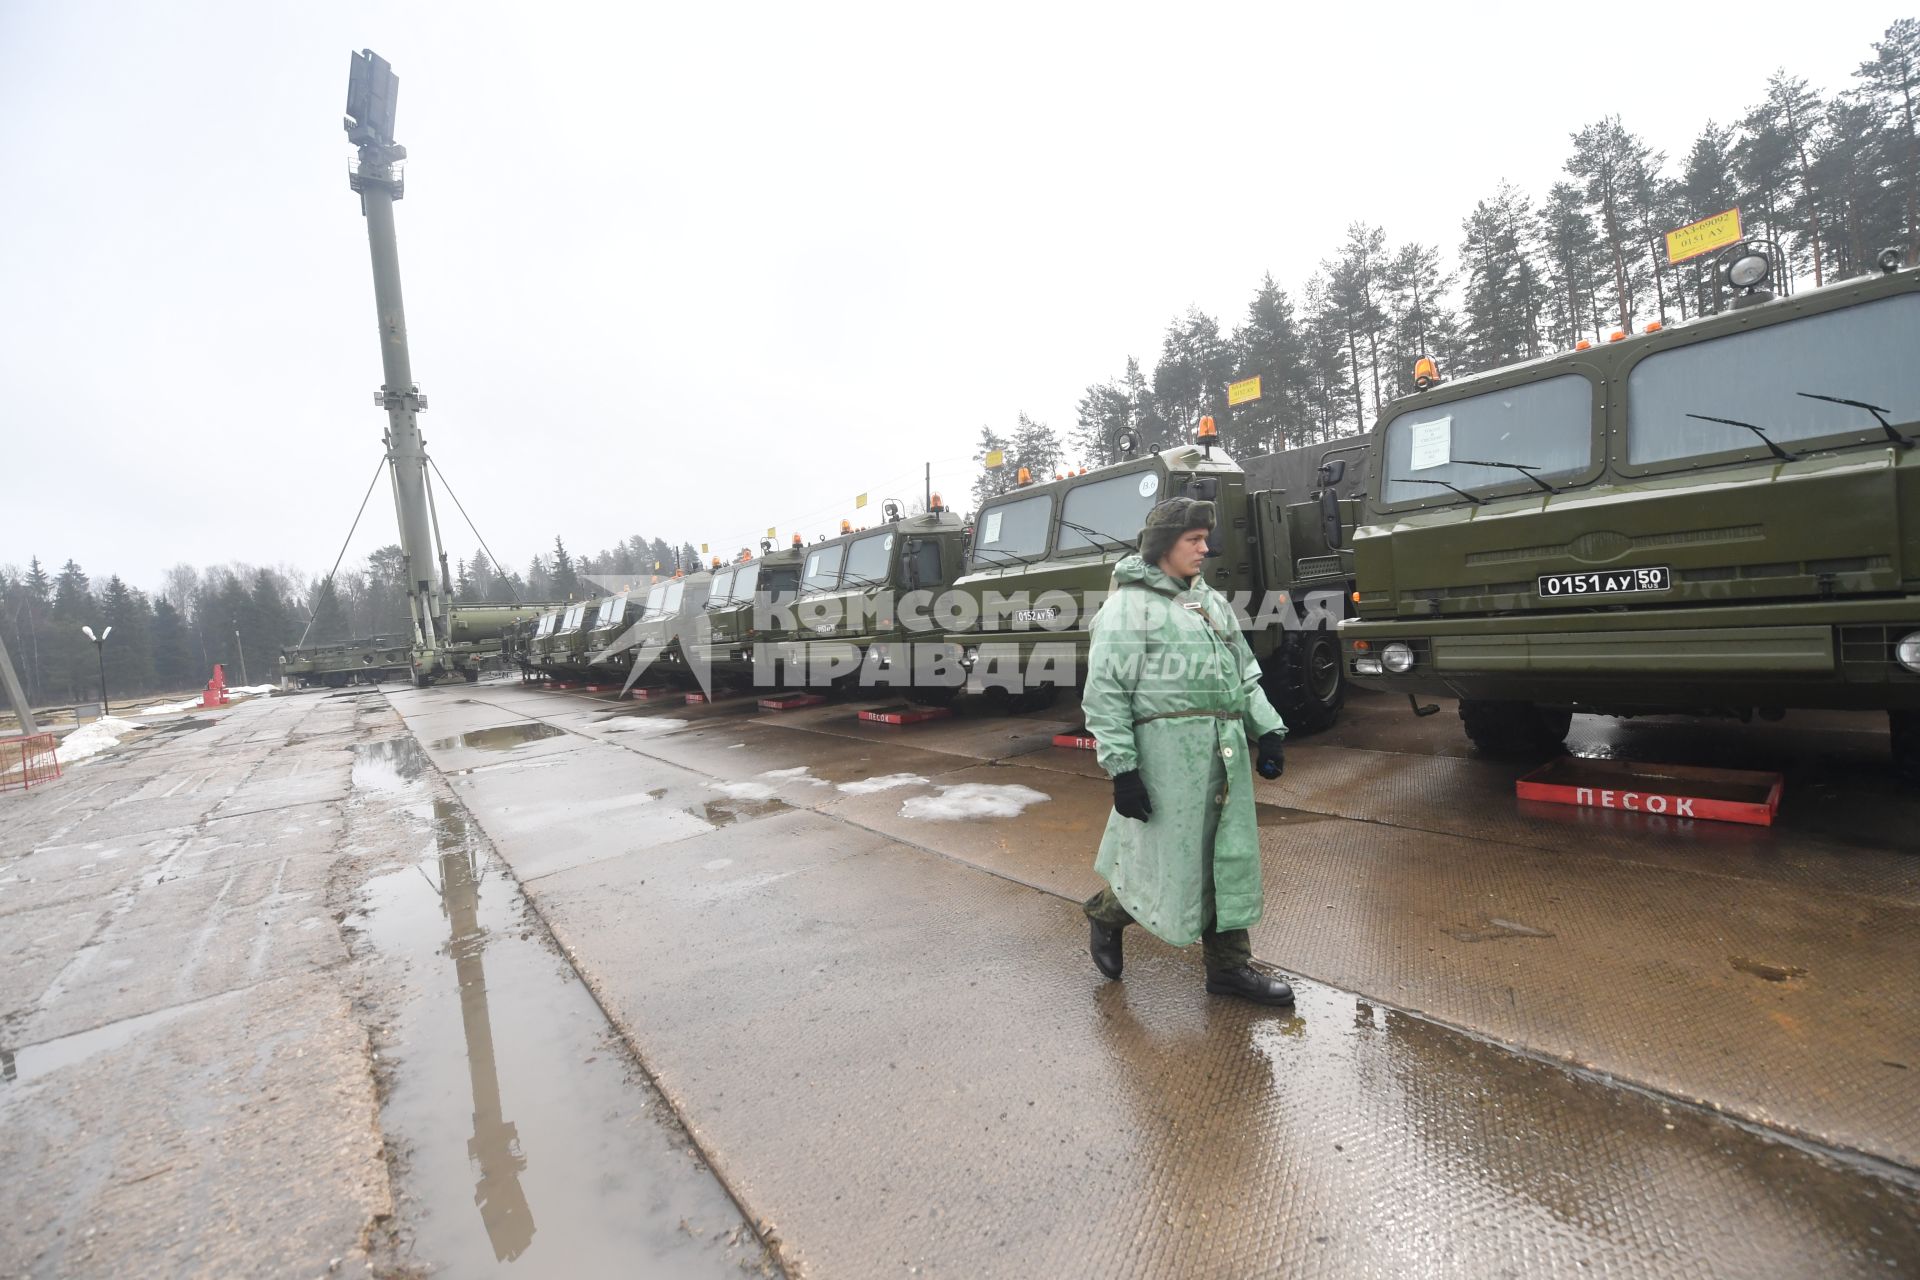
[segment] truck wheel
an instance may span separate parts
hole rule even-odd
[[[1543,708],[1529,702],[1462,699],[1459,712],[1466,734],[1479,750],[1493,756],[1521,756],[1547,754],[1560,749],[1570,727],[1571,711]]]
[[[1327,629],[1283,633],[1279,646],[1267,661],[1263,684],[1269,700],[1277,708],[1291,733],[1308,734],[1323,730],[1334,724],[1347,690],[1343,661],[1336,635]]]
[[[1891,710],[1889,714],[1892,759],[1896,774],[1909,783],[1920,784],[1920,711],[1908,710]]]
[[[462,673],[469,684],[477,683],[482,675],[478,667],[468,667]]]
[[[916,705],[932,707],[945,707],[953,704],[960,691],[956,686],[910,686],[906,692],[907,701]]]

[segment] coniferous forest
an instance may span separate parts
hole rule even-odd
[[[1908,266],[1920,260],[1920,20],[1901,18],[1873,43],[1847,84],[1820,89],[1782,68],[1765,79],[1746,108],[1703,123],[1684,156],[1655,151],[1621,115],[1605,115],[1574,131],[1560,172],[1497,185],[1462,215],[1455,244],[1395,242],[1390,228],[1358,215],[1310,278],[1290,289],[1264,275],[1237,323],[1191,309],[1170,321],[1151,367],[1127,355],[1113,375],[1087,385],[1065,436],[1022,412],[1005,430],[982,427],[975,460],[999,449],[1007,465],[979,473],[975,502],[1008,488],[1022,465],[1036,476],[1111,461],[1125,432],[1135,431],[1148,448],[1164,447],[1211,413],[1229,453],[1241,458],[1364,431],[1387,401],[1412,391],[1412,366],[1424,354],[1452,377],[1697,314],[1707,290],[1710,256],[1674,267],[1665,261],[1663,233],[1737,205],[1747,234],[1772,239],[1786,255],[1785,292],[1872,272],[1880,249],[1899,246]],[[333,578],[235,563],[202,570],[179,565],[150,590],[90,577],[79,564],[0,563],[0,631],[34,703],[97,697],[100,669],[80,626],[114,628],[101,654],[113,697],[197,687],[223,662],[231,682],[272,680],[282,644],[406,633],[399,547],[388,546]],[[556,600],[592,590],[591,577],[641,579],[656,569],[700,564],[694,545],[635,536],[599,555],[573,556],[559,538],[521,570],[498,571],[482,550],[454,565],[458,601]],[[1226,384],[1260,374],[1263,399],[1226,412]]]

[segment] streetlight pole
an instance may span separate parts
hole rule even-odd
[[[87,639],[95,644],[99,667],[102,716],[110,715],[104,664],[104,644],[112,630],[111,626],[106,627],[97,638],[90,627],[83,625],[82,630]]]
[[[236,651],[238,655],[241,669],[241,678],[243,686],[250,683],[247,677],[244,655],[240,632],[236,625],[234,632],[236,643]]]

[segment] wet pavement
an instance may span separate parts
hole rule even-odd
[[[1920,1053],[1910,951],[1920,878],[1907,836],[1913,805],[1878,767],[1873,727],[1856,719],[1817,727],[1819,764],[1799,761],[1786,727],[1578,723],[1581,750],[1787,766],[1792,779],[1782,825],[1764,830],[1522,811],[1511,795],[1521,765],[1472,758],[1451,714],[1418,721],[1386,701],[1360,698],[1333,732],[1292,745],[1286,777],[1257,784],[1270,913],[1254,935],[1259,959],[1303,976],[1298,1014],[1283,1018],[1203,996],[1197,960],[1131,932],[1126,981],[1106,984],[1091,970],[1076,901],[1098,886],[1089,866],[1109,797],[1089,754],[1051,747],[1073,710],[892,728],[859,722],[856,702],[763,714],[749,697],[702,706],[622,706],[588,695],[491,685],[455,711],[411,689],[388,693],[465,802],[730,1187],[798,1272],[967,1274],[1543,1274],[1586,1268],[1622,1274],[1908,1274],[1920,1265],[1920,1110],[1906,1086]],[[459,735],[505,728],[487,748]]]
[[[1902,1275],[1920,1272],[1920,1019],[1911,953],[1920,907],[1915,800],[1885,770],[1885,730],[1861,716],[1750,726],[1577,719],[1572,744],[1588,755],[1785,770],[1782,822],[1769,830],[1518,804],[1511,781],[1533,765],[1475,758],[1449,713],[1418,721],[1390,700],[1358,697],[1333,731],[1290,744],[1286,776],[1256,785],[1269,913],[1253,933],[1258,959],[1299,977],[1297,1010],[1265,1011],[1203,994],[1199,958],[1129,930],[1124,982],[1093,972],[1080,910],[1110,793],[1090,753],[1052,747],[1074,709],[893,727],[859,722],[854,701],[770,714],[748,697],[681,706],[484,682],[480,686],[273,699],[163,725],[0,813],[0,1148],[35,1177],[0,1184],[0,1274],[1033,1275]]]

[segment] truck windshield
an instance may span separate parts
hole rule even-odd
[[[767,570],[757,585],[761,592],[772,597],[784,597],[793,595],[797,591],[799,578],[798,566],[777,566]]]
[[[706,607],[710,610],[725,606],[728,602],[735,578],[735,570],[726,570],[716,574],[712,580]]]
[[[1909,293],[1690,344],[1646,357],[1633,368],[1627,383],[1627,453],[1630,464],[1645,465],[1724,454],[1768,454],[1768,447],[1750,428],[1688,416],[1693,413],[1752,424],[1776,444],[1857,436],[1883,441],[1887,438],[1870,411],[1819,397],[1838,397],[1877,406],[1895,426],[1920,422],[1920,294]]]
[[[1471,493],[1516,484],[1538,493],[1533,484],[1512,469],[1475,464],[1487,462],[1518,464],[1547,480],[1573,478],[1586,472],[1593,463],[1593,386],[1583,375],[1567,374],[1405,412],[1390,420],[1383,435],[1385,459],[1381,468],[1381,501],[1387,505],[1445,495],[1447,484]]]
[[[1065,555],[1093,549],[1111,548],[1136,541],[1148,511],[1160,498],[1160,477],[1156,470],[1126,474],[1070,488],[1062,503],[1061,526],[1055,553]]]
[[[603,602],[596,625],[597,628],[603,628],[619,624],[623,619],[628,597],[623,593]]]
[[[669,584],[664,582],[653,585],[648,592],[643,619],[651,619],[659,617],[664,611],[664,600]]]
[[[992,506],[982,511],[977,520],[973,548],[973,561],[976,566],[1008,565],[1045,553],[1054,500],[1050,494],[1041,493]]]
[[[738,605],[750,602],[754,595],[759,577],[760,565],[756,562],[738,568],[734,573],[728,601],[728,605]]]
[[[552,634],[557,624],[559,617],[558,611],[544,615],[540,620],[537,635],[542,637]]]
[[[664,616],[672,616],[677,615],[684,592],[685,582],[682,578],[666,584],[666,589],[661,602],[661,611]]]
[[[893,532],[885,532],[858,539],[849,546],[845,569],[846,584],[855,587],[881,586],[887,579],[894,540]]]
[[[803,594],[832,590],[838,583],[840,566],[846,551],[845,543],[828,547],[822,547],[811,552],[806,556],[802,587]]]

